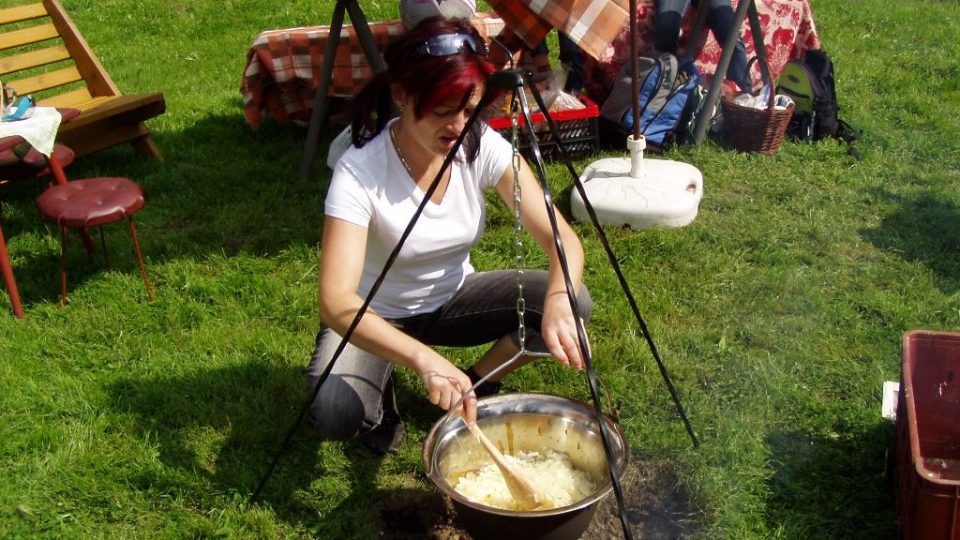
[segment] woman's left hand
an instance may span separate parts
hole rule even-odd
[[[565,292],[553,292],[548,295],[545,303],[541,334],[549,351],[557,360],[560,364],[570,366],[579,371],[583,369],[585,362],[579,343],[578,332],[578,324],[570,308],[569,302]],[[589,352],[589,341],[586,345]]]

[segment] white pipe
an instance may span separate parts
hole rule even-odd
[[[631,166],[630,177],[636,179],[640,179],[645,177],[645,173],[643,163],[643,151],[645,148],[645,136],[641,135],[636,140],[632,134],[627,139],[627,147],[630,152],[631,158]]]

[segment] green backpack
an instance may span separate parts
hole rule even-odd
[[[788,62],[777,79],[776,92],[791,97],[795,104],[795,109],[787,132],[792,138],[800,140],[818,140],[830,137],[845,140],[848,144],[850,153],[859,159],[859,154],[852,143],[862,135],[838,118],[838,105],[835,84],[833,62],[823,50],[807,50],[802,58]]]

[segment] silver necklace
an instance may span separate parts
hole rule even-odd
[[[411,167],[405,159],[401,151],[396,137],[394,128],[396,124],[392,124],[388,129],[389,131],[391,140],[395,148],[397,154],[400,160],[406,171],[411,178],[412,179],[417,180],[413,173]]]

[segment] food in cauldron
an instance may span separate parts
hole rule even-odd
[[[508,455],[504,456],[536,487],[541,504],[538,510],[557,508],[572,504],[593,494],[600,487],[586,472],[576,469],[567,453],[546,449],[541,452],[518,451],[514,456]],[[501,472],[493,462],[487,462],[477,470],[465,472],[458,479],[448,478],[448,482],[459,493],[473,502],[497,508],[509,510],[521,510],[508,488]]]

